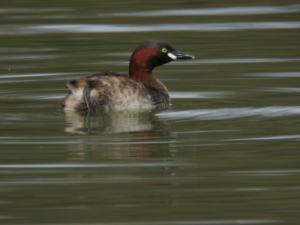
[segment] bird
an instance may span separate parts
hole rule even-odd
[[[71,81],[67,83],[68,93],[61,104],[63,111],[74,111],[85,114],[87,113],[92,114],[102,111],[108,112],[111,111],[150,111],[154,109],[165,109],[169,107],[170,103],[170,98],[168,89],[160,80],[153,75],[154,68],[172,61],[181,60],[194,59],[194,55],[177,50],[171,45],[167,43],[159,41],[144,41],[134,50],[131,56],[129,66],[129,74],[121,74],[113,72],[102,72],[93,74],[81,79]]]

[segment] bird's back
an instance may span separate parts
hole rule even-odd
[[[151,110],[154,106],[152,100],[151,94],[148,89],[143,84],[132,79],[126,75],[113,73],[98,73],[79,80],[74,80],[68,83],[67,86],[69,90],[69,94],[65,99],[63,106],[65,110],[79,111],[83,112],[104,110],[105,111],[137,110],[140,111]]]

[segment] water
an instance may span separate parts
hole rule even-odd
[[[299,150],[300,130],[300,89],[299,82],[300,44],[300,6],[298,0],[244,1],[161,1],[141,2],[132,0],[124,1],[58,1],[18,0],[0,2],[0,207],[0,224],[58,224],[165,225],[300,224],[300,154]],[[196,60],[171,63],[155,70],[156,75],[164,82],[171,92],[172,106],[168,110],[141,114],[130,112],[100,114],[95,117],[85,118],[75,113],[61,113],[58,106],[67,92],[64,86],[67,81],[96,72],[104,71],[127,72],[129,54],[139,42],[147,39],[162,40],[196,56]]]

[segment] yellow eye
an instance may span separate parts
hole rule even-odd
[[[167,53],[169,51],[165,48],[163,48],[160,50],[164,53]]]

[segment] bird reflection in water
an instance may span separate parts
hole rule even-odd
[[[141,112],[131,112],[125,111],[117,112],[103,113],[96,115],[91,116],[89,115],[83,115],[79,113],[72,111],[65,111],[65,117],[66,123],[65,132],[75,134],[103,133],[118,133],[143,131],[152,130],[153,128],[158,122],[153,113],[147,112],[139,113]]]
[[[175,157],[176,146],[167,124],[157,118],[153,112],[144,113],[122,112],[117,112],[103,113],[93,116],[84,116],[74,112],[65,112],[66,122],[65,132],[76,134],[71,136],[71,140],[68,146],[67,161],[81,165],[95,165],[95,168],[90,168],[76,169],[66,175],[65,180],[78,181],[84,183],[83,186],[88,188],[88,192],[82,192],[72,196],[72,201],[79,202],[83,205],[88,203],[89,199],[93,199],[93,207],[101,208],[104,204],[106,207],[128,209],[137,207],[147,211],[153,210],[157,203],[167,207],[171,206],[176,203],[173,199],[173,192],[157,199],[155,190],[163,185],[172,188],[176,183],[176,174],[178,169],[186,165]],[[128,195],[128,187],[135,195]],[[143,198],[146,192],[149,199]]]
[[[158,119],[153,112],[117,112],[103,113],[91,116],[87,115],[83,115],[76,112],[66,111],[65,116],[66,123],[65,132],[73,134],[84,134],[79,136],[74,143],[70,143],[69,147],[70,151],[69,160],[74,161],[80,161],[106,159],[124,159],[133,158],[139,160],[144,160],[164,156],[170,157],[170,152],[169,151],[173,144],[168,125],[165,122]]]

